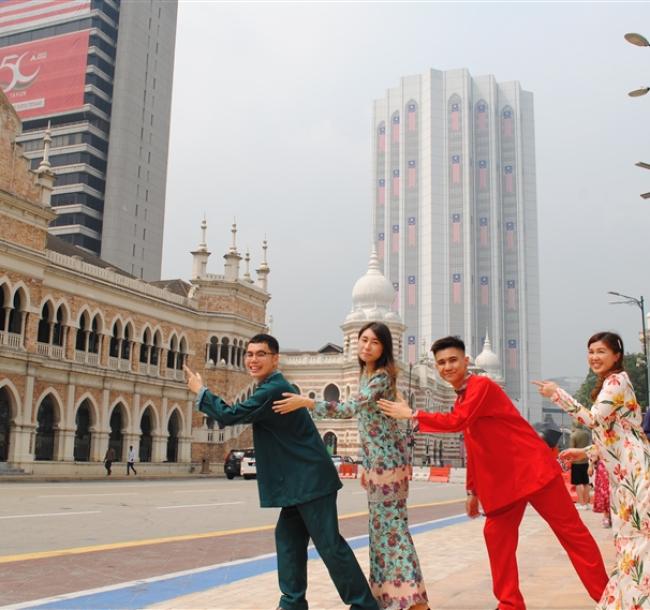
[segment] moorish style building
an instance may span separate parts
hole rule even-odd
[[[186,389],[181,365],[187,362],[228,400],[242,399],[252,392],[252,382],[243,365],[246,338],[266,330],[266,306],[269,300],[266,249],[257,270],[257,282],[251,278],[249,253],[243,259],[236,245],[236,226],[232,226],[232,243],[225,255],[225,273],[218,275],[207,272],[209,253],[206,241],[206,221],[202,225],[202,241],[193,253],[192,279],[146,282],[117,269],[84,250],[48,234],[48,225],[56,216],[50,205],[55,178],[49,159],[51,135],[45,131],[43,159],[34,171],[18,144],[21,122],[7,98],[0,92],[0,354],[0,469],[20,469],[28,473],[55,474],[100,473],[107,448],[112,446],[119,462],[124,460],[130,444],[136,449],[143,472],[189,471],[193,462],[221,462],[229,446],[251,446],[250,428],[242,426],[219,431],[209,419],[193,410],[193,398]]]

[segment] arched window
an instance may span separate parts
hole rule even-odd
[[[335,433],[330,431],[324,434],[323,440],[327,450],[330,455],[336,454],[337,450],[337,437]]]
[[[26,299],[23,295],[21,289],[18,289],[14,295],[12,306],[9,315],[8,332],[16,334],[21,334],[22,330],[22,320],[23,310],[26,304]]]
[[[229,356],[230,345],[229,344],[229,340],[226,336],[222,340],[221,351],[220,364],[223,360],[223,364],[227,364]]]
[[[64,340],[64,329],[65,313],[63,305],[60,305],[57,310],[54,325],[52,337],[52,344],[60,347],[63,346]]]
[[[149,328],[146,328],[144,332],[143,337],[142,343],[140,349],[140,355],[139,359],[140,363],[147,363],[149,359],[149,352],[151,348],[151,332]]]
[[[11,438],[12,412],[12,404],[11,397],[7,389],[3,387],[4,388],[0,388],[0,462],[8,462]]]
[[[208,347],[207,360],[212,362],[216,364],[219,362],[219,348],[218,337],[212,336],[209,341]]]
[[[151,462],[152,458],[152,445],[153,415],[153,411],[151,406],[148,406],[142,416],[140,424],[141,436],[140,434],[139,455],[139,462]]]
[[[91,405],[86,398],[78,408],[75,418],[74,461],[90,461],[91,436]]]
[[[112,333],[109,346],[109,356],[116,358],[120,355],[120,351],[122,336],[122,325],[120,320],[117,320],[113,325]]]
[[[86,339],[87,335],[90,331],[90,321],[88,313],[84,312],[80,318],[76,336],[75,345],[75,349],[78,351],[86,351]]]
[[[168,422],[168,434],[166,458],[166,462],[177,462],[178,456],[178,437],[180,430],[180,418],[176,409],[174,410],[171,415]]]
[[[168,369],[176,369],[176,361],[178,346],[178,341],[176,335],[172,335],[168,352],[167,353],[167,365],[166,365]]]
[[[113,448],[115,455],[115,461],[122,461],[123,457],[123,433],[125,418],[125,408],[122,403],[118,403],[114,408],[110,418],[109,448]]]
[[[38,326],[37,337],[37,343],[50,344],[50,331],[53,317],[51,304],[48,300],[43,306]]]
[[[134,334],[132,326],[129,322],[124,329],[124,334],[121,347],[121,358],[125,360],[129,360],[130,358],[132,346],[132,338]]]
[[[11,308],[12,301],[9,286],[6,284],[0,284],[0,299],[2,306],[2,311],[0,311],[0,331],[6,331],[8,324],[8,319]]]
[[[159,355],[162,343],[162,339],[160,331],[156,331],[153,338],[153,342],[150,357],[150,364],[157,366],[159,362]]]
[[[50,461],[54,459],[55,436],[55,431],[58,423],[55,403],[51,395],[47,395],[40,403],[37,413],[37,423],[35,443],[35,460],[43,460]]]
[[[93,318],[90,329],[88,340],[88,352],[91,353],[96,354],[99,352],[100,342],[100,332],[102,328],[101,323],[101,319],[98,313]]]
[[[181,370],[186,361],[188,349],[187,348],[187,342],[185,338],[186,337],[182,337],[180,341],[179,348],[179,355],[177,359],[176,366],[177,370]]]
[[[334,384],[328,384],[325,388],[323,394],[324,400],[330,402],[338,402],[340,397],[340,392],[338,387]]]

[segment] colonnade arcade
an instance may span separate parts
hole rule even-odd
[[[103,418],[94,398],[88,394],[82,397],[70,412],[63,407],[64,403],[55,389],[48,389],[35,401],[32,422],[19,422],[18,394],[12,384],[0,382],[0,462],[13,461],[56,461],[101,462],[109,446],[113,448],[117,461],[126,461],[129,446],[133,445],[138,455],[138,462],[169,462],[188,461],[191,440],[189,407],[185,414],[181,406],[175,403],[162,410],[167,412],[163,419],[160,408],[148,401],[140,408],[136,408],[121,398],[114,401]],[[20,444],[28,449],[29,455],[18,455]]]

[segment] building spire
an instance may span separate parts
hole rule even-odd
[[[242,257],[240,255],[237,250],[236,241],[236,236],[237,230],[236,219],[234,219],[232,226],[231,224],[232,243],[228,251],[224,256],[225,262],[224,268],[226,280],[235,281],[239,279],[239,265]]]
[[[267,250],[268,246],[266,238],[265,238],[262,245],[263,253],[263,259],[260,265],[256,271],[258,277],[257,281],[259,286],[265,291],[268,291],[268,275],[270,271],[267,260]]]
[[[232,239],[232,243],[229,251],[232,255],[237,253],[236,240],[237,229],[236,218],[235,218],[231,227]]]
[[[243,276],[244,280],[249,283],[253,283],[253,281],[250,274],[250,253],[248,248],[247,248],[245,256],[245,272]]]
[[[191,252],[193,258],[192,279],[197,279],[203,277],[207,274],[207,263],[210,253],[207,248],[207,241],[206,237],[207,227],[207,221],[205,215],[204,216],[201,225],[201,241],[197,250]]]
[[[49,159],[50,147],[52,140],[50,126],[50,122],[48,122],[48,126],[44,134],[43,143],[44,141],[43,157],[37,170],[38,182],[42,189],[41,201],[44,207],[50,207],[51,203],[51,195],[55,179],[55,174],[53,173]]]

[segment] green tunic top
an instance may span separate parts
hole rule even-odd
[[[285,415],[275,413],[272,409],[273,402],[282,398],[283,392],[296,392],[295,388],[287,381],[281,373],[276,371],[259,384],[254,393],[244,401],[229,405],[217,396],[206,390],[199,397],[198,409],[217,421],[221,427],[236,424],[252,423],[256,460],[258,490],[262,507],[281,507],[302,504],[337,491],[342,485],[334,465],[307,409],[299,409]]]

